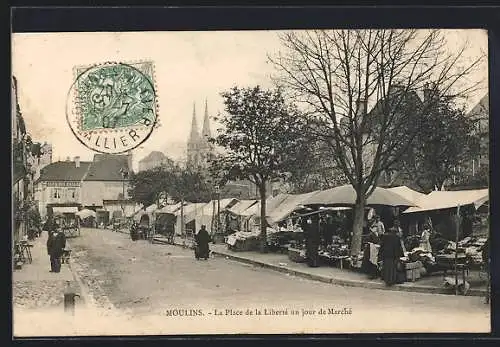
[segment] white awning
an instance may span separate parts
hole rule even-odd
[[[473,205],[477,209],[487,202],[489,201],[489,194],[488,189],[483,189],[479,190],[448,191],[434,191],[418,200],[418,207],[410,207],[402,213],[414,213],[435,210],[454,208],[459,206]]]
[[[78,212],[78,208],[76,207],[53,207],[53,212],[56,213],[76,213]]]

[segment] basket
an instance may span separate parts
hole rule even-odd
[[[292,248],[288,248],[288,258],[294,262],[301,263],[306,261],[306,257],[303,254],[301,250]]]

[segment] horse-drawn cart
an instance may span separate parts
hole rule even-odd
[[[147,240],[151,238],[153,234],[153,226],[151,222],[151,218],[149,214],[143,211],[134,216],[134,220],[130,229],[131,240],[135,241],[140,239]]]
[[[70,212],[63,212],[55,211],[54,216],[55,220],[59,222],[58,223],[61,229],[67,238],[70,238],[80,236],[80,220],[76,213]]]

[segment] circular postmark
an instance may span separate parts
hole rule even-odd
[[[106,63],[97,65],[75,68],[75,79],[69,91],[66,106],[67,121],[72,132],[81,143],[91,150],[102,153],[117,154],[127,152],[137,147],[149,138],[158,121],[157,108],[157,99],[154,84],[153,64],[149,61],[139,63]]]

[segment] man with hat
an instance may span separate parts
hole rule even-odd
[[[54,272],[59,273],[61,266],[61,259],[64,250],[66,246],[66,238],[60,226],[60,220],[57,220],[55,224],[53,229],[49,231],[49,236],[47,242],[47,251],[50,258],[51,268],[50,272]]]

